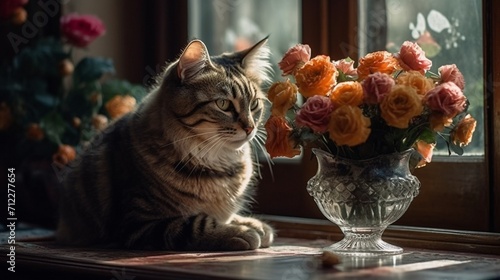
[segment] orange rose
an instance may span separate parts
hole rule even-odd
[[[40,125],[35,123],[31,123],[28,127],[26,131],[26,137],[28,140],[35,141],[39,141],[43,139],[44,137],[44,132],[40,126]]]
[[[319,95],[326,96],[337,82],[336,79],[338,75],[338,72],[334,65],[330,60],[330,56],[319,55],[304,64],[304,66],[297,70],[295,77],[297,85],[301,94],[306,98],[315,95]]]
[[[370,119],[364,116],[362,110],[358,107],[345,105],[333,111],[331,115],[329,126],[329,137],[338,145],[355,146],[366,142],[371,131],[370,127],[371,123]]]
[[[274,83],[268,90],[268,98],[272,103],[271,114],[278,116],[284,116],[289,109],[296,103],[297,99],[297,94],[298,88],[288,80],[287,81]]]
[[[441,131],[446,127],[450,126],[453,122],[452,118],[443,115],[443,114],[436,112],[432,112],[429,119],[430,123],[430,126],[433,131]]]
[[[115,119],[120,117],[130,112],[135,108],[136,102],[135,98],[129,95],[121,96],[122,95],[117,95],[114,97],[105,104],[105,107],[109,115],[112,119]]]
[[[74,71],[74,66],[72,62],[68,59],[63,59],[59,64],[59,72],[61,76],[66,76],[71,75]]]
[[[63,144],[59,146],[58,150],[53,156],[53,161],[63,165],[66,165],[72,161],[76,158],[76,152],[75,150],[72,146]]]
[[[436,145],[435,143],[430,143],[430,144],[424,141],[420,140],[418,140],[415,144],[416,150],[419,152],[422,157],[421,161],[418,163],[416,167],[419,168],[425,166],[426,164],[431,162],[433,154],[433,151]]]
[[[290,137],[291,130],[293,129],[289,126],[284,117],[280,116],[271,116],[265,124],[265,128],[267,133],[267,137],[265,145],[266,149],[271,157],[271,158],[280,157],[280,156],[292,158],[293,157],[300,154],[300,149],[295,148],[295,145]]]
[[[461,146],[463,146],[467,145],[471,142],[473,134],[475,130],[476,126],[476,120],[468,114],[465,118],[460,121],[457,125],[451,132],[450,136],[452,142]]]
[[[12,125],[13,121],[13,119],[10,107],[4,102],[3,101],[0,105],[0,131],[7,130]]]
[[[396,82],[396,84],[408,86],[415,88],[420,96],[424,96],[427,92],[433,88],[434,88],[434,84],[432,80],[431,79],[426,77],[419,72],[417,71],[410,71],[402,73],[397,77]]]
[[[385,73],[390,75],[400,68],[398,61],[392,54],[386,51],[376,51],[368,54],[362,58],[359,59],[357,70],[358,75],[360,79],[364,79],[366,77],[370,74],[377,72]]]
[[[363,89],[362,85],[358,82],[352,81],[346,81],[348,82],[343,82],[336,85],[331,93],[330,97],[335,108],[339,107],[343,105],[360,106],[363,102],[364,96]]]
[[[389,125],[394,127],[403,129],[408,127],[412,118],[422,113],[423,109],[421,101],[416,89],[412,87],[399,85],[395,85],[390,92],[382,101],[380,105],[381,112],[381,116],[387,123]]]

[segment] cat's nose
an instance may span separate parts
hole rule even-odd
[[[252,132],[254,128],[255,127],[248,127],[244,128],[244,129],[247,135],[250,135]]]

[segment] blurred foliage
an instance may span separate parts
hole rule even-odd
[[[15,151],[16,160],[20,161],[28,157],[43,158],[50,159],[60,145],[69,145],[78,150],[100,130],[92,121],[95,116],[99,115],[109,117],[104,104],[117,95],[129,95],[133,97],[139,102],[146,94],[145,88],[140,85],[133,84],[125,80],[114,79],[115,68],[111,59],[98,57],[86,57],[77,62],[75,67],[71,57],[71,49],[66,49],[63,43],[53,38],[42,38],[35,43],[24,48],[9,61],[2,61],[0,69],[0,102],[8,116],[1,121],[0,136],[15,139],[16,144]],[[29,135],[29,128],[40,130],[30,133],[38,133],[43,136],[35,139]]]

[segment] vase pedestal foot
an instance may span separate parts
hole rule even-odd
[[[381,239],[381,232],[377,233],[364,234],[356,233],[344,233],[345,237],[340,241],[329,246],[324,248],[323,250],[333,252],[331,253],[337,254],[353,256],[360,256],[367,257],[371,256],[390,255],[400,254],[403,252],[403,248],[393,245],[389,244]]]

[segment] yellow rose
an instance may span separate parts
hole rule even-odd
[[[117,95],[114,97],[105,104],[105,107],[109,115],[112,119],[115,119],[120,117],[132,111],[134,108],[136,104],[136,99],[133,97],[129,95],[121,96],[122,95]]]
[[[419,72],[417,71],[410,71],[402,73],[397,77],[396,82],[396,84],[408,86],[415,88],[420,96],[424,96],[427,92],[433,88],[434,88],[434,84],[432,80],[431,79],[426,77]]]
[[[330,98],[335,108],[339,107],[343,105],[358,106],[362,104],[364,98],[363,89],[359,82],[351,81],[346,81],[348,82],[343,82],[336,85],[331,93]]]
[[[463,146],[467,145],[471,142],[473,134],[475,130],[476,126],[476,120],[468,114],[465,118],[460,121],[457,125],[451,132],[450,137],[451,135],[451,141],[458,145]]]
[[[418,95],[417,90],[412,87],[399,85],[395,85],[390,92],[382,101],[380,105],[381,112],[381,116],[386,122],[390,126],[403,129],[408,127],[411,120],[416,116],[422,113],[423,109],[420,96]]]
[[[297,99],[297,94],[298,88],[288,80],[287,81],[274,83],[268,90],[268,98],[272,103],[271,114],[278,116],[284,116],[289,109],[296,103]]]
[[[370,119],[364,116],[362,110],[358,107],[345,105],[334,110],[331,116],[328,129],[330,138],[338,145],[355,146],[366,142],[371,131],[370,127],[371,123]]]
[[[107,117],[101,114],[96,114],[98,115],[94,115],[91,120],[92,125],[96,130],[100,131],[104,130],[107,126],[108,125],[108,121]]]

